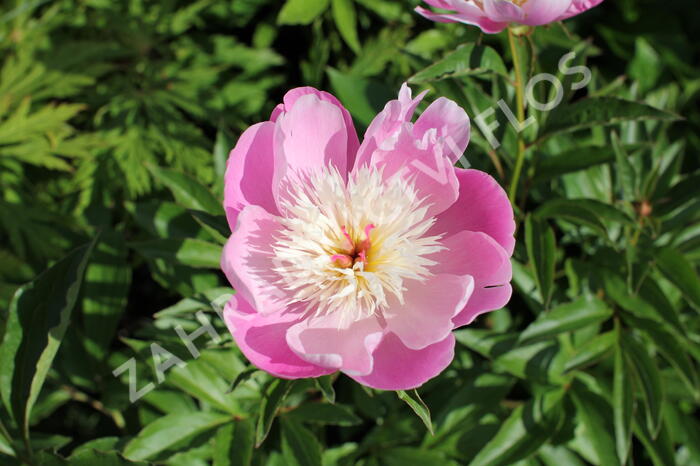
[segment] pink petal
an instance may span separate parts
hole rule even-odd
[[[458,180],[452,162],[443,152],[444,146],[431,142],[431,135],[425,135],[422,141],[415,138],[413,134],[413,129],[411,123],[404,123],[390,147],[377,149],[372,156],[371,163],[379,169],[383,170],[383,175],[388,178],[397,174],[414,183],[417,189],[419,197],[425,199],[425,203],[430,206],[428,210],[428,216],[435,216],[448,209],[458,198]]]
[[[463,231],[441,241],[446,249],[430,256],[437,264],[434,269],[437,273],[459,275],[468,275],[474,277],[474,291],[465,306],[453,320],[455,327],[470,324],[479,314],[501,308],[507,304],[512,292],[510,282],[512,278],[512,268],[509,256],[500,244],[488,235],[480,232]]]
[[[524,6],[521,7],[509,1],[497,0],[482,0],[485,15],[492,21],[505,23],[516,22],[522,22],[525,17]],[[528,0],[529,3],[535,0]]]
[[[508,255],[512,255],[515,243],[515,223],[512,207],[503,188],[489,174],[477,170],[456,168],[455,172],[459,183],[459,197],[450,208],[440,214],[434,226],[430,229],[429,234],[444,234],[450,236],[464,230],[486,233],[493,238],[504,248]]]
[[[406,347],[396,335],[389,333],[384,337],[374,353],[374,367],[372,373],[365,376],[352,376],[356,381],[365,385],[382,390],[406,390],[418,387],[439,374],[450,364],[454,356],[455,338],[451,333],[443,340],[419,350],[413,350]]]
[[[317,377],[334,372],[334,370],[317,366],[301,359],[290,349],[285,340],[285,336],[289,328],[298,322],[298,316],[290,313],[284,314],[280,313],[269,315],[263,315],[255,311],[248,302],[238,296],[233,296],[224,308],[224,319],[236,343],[245,356],[257,367],[278,377],[293,379],[311,377]]]
[[[600,4],[604,0],[573,0],[569,9],[557,20],[561,20],[569,18],[584,12]]]
[[[441,138],[439,143],[444,146],[443,152],[445,153],[453,164],[460,158],[466,149],[470,136],[470,121],[465,111],[458,105],[454,102],[441,96],[427,107],[417,120],[414,126],[414,136],[419,139],[423,138],[427,131],[431,129],[436,129],[438,138]]]
[[[331,165],[337,168],[342,175],[348,172],[348,132],[342,112],[338,106],[313,94],[305,94],[296,98],[291,109],[277,116],[274,138],[275,164],[275,171],[273,179],[273,189],[278,207],[280,203],[280,193],[284,194],[290,183],[294,183],[305,174],[313,172],[319,168]]]
[[[487,17],[484,12],[477,7],[466,5],[473,8],[462,12],[454,13],[435,13],[427,9],[420,7],[415,8],[416,12],[427,19],[438,22],[457,22],[477,26],[485,33],[492,34],[501,32],[508,26],[508,22],[501,22],[495,21]]]
[[[410,122],[414,113],[416,108],[427,92],[426,90],[413,99],[411,90],[405,82],[400,89],[398,100],[389,101],[384,108],[373,120],[365,133],[363,141],[359,149],[355,168],[369,164],[372,156],[376,149],[383,144],[385,140],[395,136],[405,122]]]
[[[347,132],[347,166],[348,170],[354,166],[354,162],[359,146],[359,141],[351,115],[344,107],[336,97],[329,93],[324,91],[320,91],[312,87],[300,87],[291,90],[286,93],[283,100],[284,103],[282,107],[287,111],[291,110],[300,97],[311,94],[323,101],[329,102],[337,107],[341,111]]]
[[[242,134],[229,156],[225,174],[224,207],[230,228],[234,230],[239,212],[247,205],[259,205],[269,212],[275,214],[279,213],[272,194],[272,177],[274,170],[273,141],[274,124],[270,122],[263,122],[250,127]]]
[[[325,316],[309,318],[291,327],[286,336],[289,346],[301,358],[314,364],[336,370],[341,370],[350,375],[366,375],[372,372],[373,364],[372,353],[382,339],[383,330],[374,315],[346,325],[341,323],[342,315],[337,312]]]
[[[572,0],[529,0],[521,6],[525,13],[525,18],[521,22],[526,25],[535,26],[547,24],[556,21],[565,14],[571,5]]]
[[[439,274],[426,279],[422,282],[415,280],[407,284],[403,296],[403,304],[393,296],[388,299],[389,307],[384,312],[387,331],[395,333],[408,348],[416,350],[422,349],[446,338],[454,328],[452,320],[465,306],[474,288],[474,279],[470,276],[460,276],[445,274]]]
[[[275,258],[272,251],[275,236],[280,228],[277,218],[258,206],[247,206],[239,214],[237,227],[227,242],[222,253],[221,266],[231,284],[242,297],[253,305],[259,312],[267,314],[278,312],[286,308],[289,298],[276,283],[280,279],[274,270],[275,264]]]

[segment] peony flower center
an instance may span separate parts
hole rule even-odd
[[[426,233],[436,220],[428,215],[428,206],[418,195],[414,184],[398,176],[385,178],[379,170],[365,167],[353,172],[346,181],[335,168],[327,167],[290,185],[282,196],[281,208],[283,228],[273,247],[279,280],[278,284],[289,296],[289,304],[300,304],[306,312],[317,315],[341,312],[341,322],[349,323],[374,314],[381,314],[392,299],[403,302],[403,294],[412,280],[423,280],[432,275],[429,268],[436,263],[426,256],[442,249],[439,236],[431,236]]]

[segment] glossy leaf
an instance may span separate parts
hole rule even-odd
[[[97,238],[88,245],[77,249],[37,277],[34,281],[20,288],[15,294],[10,306],[8,319],[0,351],[0,392],[7,411],[11,413],[16,423],[22,427],[24,436],[28,437],[27,426],[32,408],[37,399],[66,330],[83,282],[84,273],[96,242]]]
[[[554,233],[549,225],[528,215],[526,220],[525,229],[525,241],[530,263],[534,269],[538,287],[544,303],[548,306],[553,290],[554,279],[556,260],[556,247]]]

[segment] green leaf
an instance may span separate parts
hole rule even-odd
[[[171,192],[179,205],[187,209],[191,209],[203,211],[213,215],[219,215],[223,214],[223,209],[222,204],[208,189],[192,178],[176,171],[149,165],[149,167],[155,178],[165,185]]]
[[[537,158],[537,164],[533,181],[537,183],[548,181],[559,177],[565,174],[587,169],[591,167],[611,162],[615,160],[615,152],[613,148],[609,146],[603,146],[593,145],[587,146],[577,147],[552,156],[547,156],[548,154],[542,153]],[[628,152],[640,153],[639,145],[627,145],[620,148]]]
[[[659,371],[656,364],[649,355],[645,346],[641,345],[636,339],[629,335],[623,333],[622,338],[622,343],[626,356],[631,363],[644,399],[646,407],[645,411],[647,415],[647,425],[648,429],[652,434],[655,437],[660,427],[663,401],[663,395]]]
[[[328,8],[329,0],[287,0],[280,12],[277,19],[278,25],[308,25],[318,17]]]
[[[556,259],[556,247],[554,233],[551,227],[545,222],[534,218],[530,215],[527,216],[525,227],[525,241],[529,259],[535,272],[536,281],[541,294],[543,303],[548,307],[553,289]]]
[[[666,326],[650,319],[641,318],[627,313],[623,313],[622,317],[629,325],[646,333],[659,351],[663,356],[676,370],[679,376],[693,393],[698,397],[698,379],[697,372],[692,362],[688,356],[686,346],[694,344],[685,338],[675,334],[668,330]]]
[[[369,125],[379,111],[383,108],[387,101],[396,98],[396,93],[381,83],[363,78],[341,73],[341,72],[329,67],[327,71],[331,85],[336,95],[357,121],[365,127]]]
[[[335,391],[333,385],[333,375],[328,375],[319,377],[313,379],[316,386],[323,394],[326,400],[331,404],[335,403],[335,397],[336,399]]]
[[[98,360],[104,359],[116,332],[118,324],[126,307],[128,293],[131,282],[131,270],[127,262],[127,250],[123,235],[114,231],[103,231],[86,269],[84,281],[82,306],[84,335],[86,339],[87,350]]]
[[[615,333],[618,340],[615,348],[613,386],[613,396],[612,400],[613,410],[616,451],[621,464],[626,464],[630,449],[631,443],[632,424],[634,412],[634,393],[632,383],[633,375],[627,357],[620,340],[621,338],[619,324],[616,324],[616,328]]]
[[[230,423],[218,429],[214,439],[214,449],[213,466],[250,466],[253,459],[255,434],[253,421],[245,419]]]
[[[124,456],[131,460],[143,460],[151,458],[173,446],[180,441],[213,429],[231,420],[230,416],[209,412],[193,412],[170,414],[160,417],[141,430],[124,448]]]
[[[499,54],[492,47],[473,44],[467,44],[461,46],[440,60],[415,74],[409,80],[409,82],[416,83],[444,80],[450,78],[496,73],[508,78],[508,72]]]
[[[557,133],[574,131],[588,128],[611,125],[626,121],[655,120],[673,121],[680,119],[679,115],[638,102],[611,97],[588,97],[569,104],[563,104],[554,109],[547,119],[538,136],[539,142]]]
[[[575,370],[586,366],[599,359],[610,351],[616,341],[616,336],[614,332],[607,332],[597,336],[594,338],[585,342],[566,363],[565,368],[566,372]]]
[[[396,392],[399,398],[407,404],[421,420],[431,435],[434,435],[434,431],[429,408],[420,397],[417,390],[415,389],[407,392],[402,390]]]
[[[337,27],[342,37],[345,41],[355,53],[360,53],[361,46],[358,38],[356,14],[354,5],[352,0],[331,0],[333,17]]]
[[[615,453],[615,440],[612,434],[614,430],[610,404],[604,398],[592,392],[582,383],[575,381],[572,387],[571,394],[576,407],[576,412],[583,425],[582,435],[589,439],[598,457],[597,464],[606,465],[614,465],[619,464],[618,458]],[[613,332],[609,333],[614,336]]]
[[[485,445],[470,464],[472,466],[500,466],[510,465],[529,456],[548,440],[557,430],[562,418],[561,400],[563,395],[562,391],[557,390],[548,392],[522,405],[518,406],[502,424],[495,436]]]
[[[286,465],[295,466],[321,466],[322,447],[314,435],[299,423],[287,417],[281,418],[282,438],[282,451]]]
[[[135,249],[144,256],[150,259],[162,259],[172,263],[177,263],[197,268],[206,268],[219,269],[222,247],[219,245],[196,239],[182,238],[184,239],[160,239],[130,243],[129,246]]]
[[[22,427],[24,437],[28,437],[28,424],[30,413],[45,380],[65,333],[83,281],[84,272],[98,238],[96,238],[88,245],[77,249],[45,271],[32,282],[22,287],[16,292],[10,305],[9,314],[4,337],[0,349],[0,393],[8,412],[12,413],[16,423]]]
[[[535,216],[543,219],[564,220],[580,225],[591,228],[602,236],[607,238],[607,229],[599,216],[584,207],[578,205],[577,201],[567,199],[557,198],[546,202],[539,207],[535,212]]]
[[[294,384],[294,381],[279,379],[275,379],[266,388],[260,408],[256,428],[256,447],[260,446],[268,435],[278,411]]]
[[[618,184],[620,185],[620,189],[623,194],[623,199],[631,202],[637,199],[637,182],[636,173],[622,144],[617,134],[614,130],[612,133],[612,144],[614,151],[617,171],[616,172]]]
[[[681,291],[691,306],[700,312],[700,280],[692,264],[677,250],[670,247],[665,247],[655,253],[656,264],[661,273]]]
[[[258,367],[251,366],[246,369],[238,374],[232,383],[227,393],[232,393],[239,385],[250,379],[252,375],[259,371]]]
[[[387,466],[434,466],[438,465],[443,466],[455,466],[459,463],[447,459],[445,455],[437,451],[427,451],[422,449],[410,447],[393,447],[395,448],[382,449],[379,453],[381,460],[381,464]]]
[[[611,310],[601,301],[595,298],[585,297],[573,302],[561,305],[552,310],[542,314],[538,319],[533,322],[520,334],[520,342],[529,342],[548,338],[561,333],[580,329],[589,325],[601,323],[607,320],[612,314]]]
[[[289,413],[288,416],[300,422],[306,422],[331,425],[350,426],[360,424],[361,420],[358,416],[354,414],[350,408],[338,404],[316,403],[305,403],[300,406]]]

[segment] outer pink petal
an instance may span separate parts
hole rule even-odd
[[[396,335],[389,333],[384,338],[374,353],[374,370],[367,376],[352,376],[358,382],[377,389],[388,390],[406,390],[418,387],[439,374],[449,365],[454,356],[455,338],[451,333],[443,340],[419,350],[413,350],[406,347]]]
[[[445,274],[431,276],[423,282],[413,281],[408,283],[401,303],[394,297],[389,298],[389,307],[384,312],[387,331],[395,333],[408,348],[416,350],[422,349],[446,338],[454,328],[452,320],[465,306],[474,288],[474,279],[470,276],[460,276]]]
[[[282,110],[287,111],[291,110],[300,97],[311,94],[323,101],[329,102],[336,106],[341,111],[347,132],[347,149],[346,153],[348,158],[347,165],[348,171],[354,166],[354,162],[359,146],[359,141],[351,115],[344,107],[336,97],[329,93],[324,91],[320,91],[312,87],[300,87],[291,90],[286,93],[283,100]]]
[[[604,0],[574,0],[569,8],[558,20],[561,20],[569,18],[584,12],[600,4]]]
[[[285,338],[288,329],[298,321],[295,314],[281,314],[263,315],[256,312],[247,301],[235,295],[226,305],[224,311],[224,318],[228,328],[241,351],[255,366],[278,377],[293,379],[309,377],[317,377],[334,372],[334,370],[317,366],[301,359],[287,345]]]
[[[417,120],[414,126],[414,136],[420,140],[430,129],[436,129],[440,144],[444,146],[444,152],[453,164],[460,158],[466,149],[470,136],[470,121],[465,111],[458,105],[454,102],[441,96],[427,107]]]
[[[221,259],[221,266],[229,281],[239,294],[254,306],[259,312],[271,314],[283,310],[289,299],[276,283],[279,278],[274,271],[275,264],[271,246],[274,241],[274,237],[280,228],[277,218],[258,206],[247,206],[239,214],[237,227],[225,245]]]
[[[305,94],[296,98],[291,109],[277,116],[274,138],[275,170],[273,181],[273,192],[280,207],[280,193],[284,195],[290,184],[297,182],[303,175],[315,171],[320,167],[331,165],[336,167],[343,176],[348,172],[348,132],[342,112],[338,106],[313,94]]]
[[[512,255],[515,243],[515,223],[512,207],[503,188],[488,174],[479,170],[455,168],[455,172],[459,183],[459,198],[450,208],[438,215],[435,225],[430,229],[429,234],[444,234],[448,236],[466,230],[485,233],[492,237],[504,248],[508,255]]]
[[[482,0],[485,15],[492,21],[508,23],[513,22],[522,22],[526,15],[523,8],[509,1],[497,0]],[[529,3],[535,0],[528,0]],[[559,0],[551,0],[555,2]]]
[[[338,369],[350,375],[366,375],[372,372],[373,365],[372,353],[380,342],[383,334],[383,330],[376,318],[372,316],[343,326],[339,319],[343,316],[338,313],[332,313],[326,316],[307,319],[291,327],[286,336],[290,348],[301,358],[317,365],[333,369]]]
[[[535,26],[547,24],[556,21],[567,12],[572,3],[572,0],[529,0],[523,4],[522,8],[525,13],[525,17],[521,22],[526,25]]]
[[[419,197],[425,199],[429,216],[435,216],[448,209],[458,198],[458,180],[452,162],[443,152],[445,146],[432,142],[435,138],[435,131],[431,129],[431,134],[426,134],[422,141],[415,139],[411,123],[404,123],[391,147],[378,149],[372,156],[371,164],[382,170],[384,176],[388,178],[397,174],[414,183],[418,191]]]
[[[274,170],[273,140],[274,124],[270,122],[263,122],[250,127],[242,134],[229,156],[225,175],[224,207],[230,228],[234,230],[239,212],[247,205],[259,205],[269,212],[274,214],[278,212],[272,193],[272,178]]]
[[[476,7],[472,10],[466,12],[456,13],[435,13],[420,6],[415,8],[416,12],[427,19],[438,22],[457,22],[477,26],[485,33],[492,34],[501,32],[508,26],[508,22],[502,22],[494,21],[487,17],[481,10]]]
[[[417,106],[428,91],[424,91],[413,99],[411,90],[405,82],[400,89],[398,100],[393,100],[387,103],[382,111],[373,120],[365,133],[363,141],[358,151],[358,155],[355,168],[369,164],[373,154],[377,148],[381,146],[386,140],[396,136],[396,134],[402,127],[404,123],[410,122]]]
[[[507,304],[512,292],[510,282],[512,278],[512,268],[509,256],[500,244],[488,235],[480,232],[463,231],[442,241],[446,249],[430,256],[437,264],[434,269],[438,273],[458,275],[469,275],[474,278],[475,286],[474,291],[466,305],[452,320],[456,327],[469,324],[479,315],[485,312],[501,308]]]

